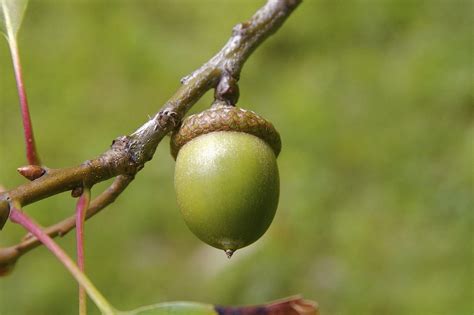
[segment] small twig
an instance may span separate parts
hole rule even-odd
[[[76,233],[77,263],[80,270],[84,273],[85,271],[84,236],[84,225],[85,221],[86,211],[89,206],[90,200],[90,189],[87,187],[83,187],[83,191],[81,196],[79,198],[76,207]],[[79,315],[87,315],[87,298],[85,289],[83,286],[79,286]]]
[[[10,218],[12,222],[20,224],[42,242],[57,258],[69,271],[80,285],[85,288],[86,291],[103,314],[109,314],[111,315],[116,313],[114,309],[102,295],[88,278],[78,267],[70,257],[55,243],[53,239],[46,234],[37,224],[17,207],[13,206],[10,213]]]
[[[122,175],[117,177],[111,185],[91,202],[86,212],[86,219],[90,218],[115,201],[115,200],[125,189],[133,179],[132,177]],[[20,256],[42,244],[35,236],[30,233],[28,233],[19,244],[5,248],[0,248],[0,272],[2,266],[13,266]],[[44,229],[45,233],[52,237],[60,236],[61,237],[65,235],[70,231],[76,227],[76,216],[74,215]]]

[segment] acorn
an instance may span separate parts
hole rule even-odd
[[[200,113],[190,116],[183,121],[179,129],[171,135],[171,153],[176,161],[174,182],[178,206],[189,229],[200,239],[211,246],[224,250],[229,259],[236,250],[251,244],[260,238],[270,226],[277,208],[279,196],[279,175],[276,159],[281,150],[281,142],[279,134],[271,123],[254,112],[225,104],[218,104]]]

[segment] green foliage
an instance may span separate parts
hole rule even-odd
[[[170,302],[168,303],[163,303],[142,307],[132,311],[124,313],[120,315],[217,315],[217,313],[214,309],[212,305],[190,302]]]
[[[471,0],[343,1],[305,1],[279,32],[255,52],[241,72],[239,105],[256,111],[273,122],[282,135],[283,149],[279,159],[282,198],[273,224],[261,240],[237,253],[230,261],[219,250],[208,247],[189,232],[178,211],[173,190],[173,162],[165,142],[123,196],[86,225],[86,269],[90,277],[117,308],[126,309],[158,301],[191,300],[220,304],[252,304],[298,293],[318,301],[326,314],[470,314],[473,310],[472,299],[473,164],[472,13]],[[179,79],[201,65],[225,43],[233,25],[248,18],[263,2],[250,0],[214,1],[117,1],[48,1],[31,1],[19,39],[25,77],[40,154],[48,167],[62,167],[81,162],[102,152],[116,136],[132,132],[157,110],[179,86]],[[0,315],[77,313],[77,284],[45,249],[37,249],[21,259],[10,277],[0,279]],[[23,182],[14,169],[25,163],[21,124],[8,47],[0,42],[0,183],[9,188]],[[74,201],[66,194],[26,207],[27,211],[44,226],[73,213]],[[1,247],[14,243],[24,235],[19,227],[8,224],[0,234]],[[209,93],[191,112],[207,109],[213,96]],[[74,238],[70,235],[59,241],[72,254],[74,250]]]

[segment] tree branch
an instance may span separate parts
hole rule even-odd
[[[72,190],[83,185],[90,187],[99,182],[118,176],[120,189],[101,196],[94,200],[87,212],[88,218],[113,201],[117,191],[122,192],[137,172],[141,170],[146,162],[152,159],[158,145],[165,135],[178,126],[180,121],[191,107],[209,90],[216,87],[223,76],[239,79],[241,70],[246,60],[259,45],[263,41],[277,30],[296,7],[300,4],[302,0],[269,0],[266,4],[254,14],[251,19],[234,27],[231,38],[219,52],[200,68],[181,80],[182,85],[155,116],[130,135],[117,138],[112,144],[111,148],[97,158],[85,162],[75,167],[60,169],[45,169],[45,173],[40,177],[6,192],[0,193],[0,229],[3,225],[13,203],[22,207],[62,192]],[[12,262],[21,255],[11,253],[23,253],[38,245],[38,241],[34,238],[27,238],[24,242],[12,247],[0,249],[0,265]],[[47,233],[53,237],[59,234],[64,234],[74,227],[74,218],[69,218],[47,229]]]

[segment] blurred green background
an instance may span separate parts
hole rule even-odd
[[[193,300],[222,304],[258,303],[299,293],[320,303],[323,314],[473,314],[473,208],[474,123],[473,70],[473,1],[464,0],[346,0],[306,0],[281,29],[254,53],[242,71],[240,106],[252,109],[271,120],[281,133],[284,146],[278,161],[281,173],[281,198],[274,224],[259,242],[238,252],[229,262],[222,252],[204,245],[187,229],[177,209],[173,188],[173,162],[165,138],[153,159],[118,200],[87,224],[87,270],[90,277],[117,308],[125,309],[168,300]],[[251,16],[265,1],[240,0],[224,1],[44,1],[31,0],[19,38],[25,78],[39,150],[44,163],[51,168],[75,165],[104,151],[115,137],[132,132],[158,110],[179,86],[179,79],[201,65],[225,43],[233,26]],[[68,273],[44,248],[34,250],[19,261],[13,274],[0,280],[0,314],[77,314],[77,286]],[[15,171],[25,160],[17,96],[6,41],[0,42],[0,182],[9,189],[25,182]],[[27,211],[45,226],[73,213],[74,201],[67,193],[27,207]],[[9,223],[0,234],[0,246],[12,245],[22,237],[22,229]],[[193,113],[207,108],[212,100],[210,92],[192,109]],[[74,236],[70,234],[59,242],[74,256]],[[98,314],[91,302],[91,314]],[[95,194],[105,187],[98,184]]]

